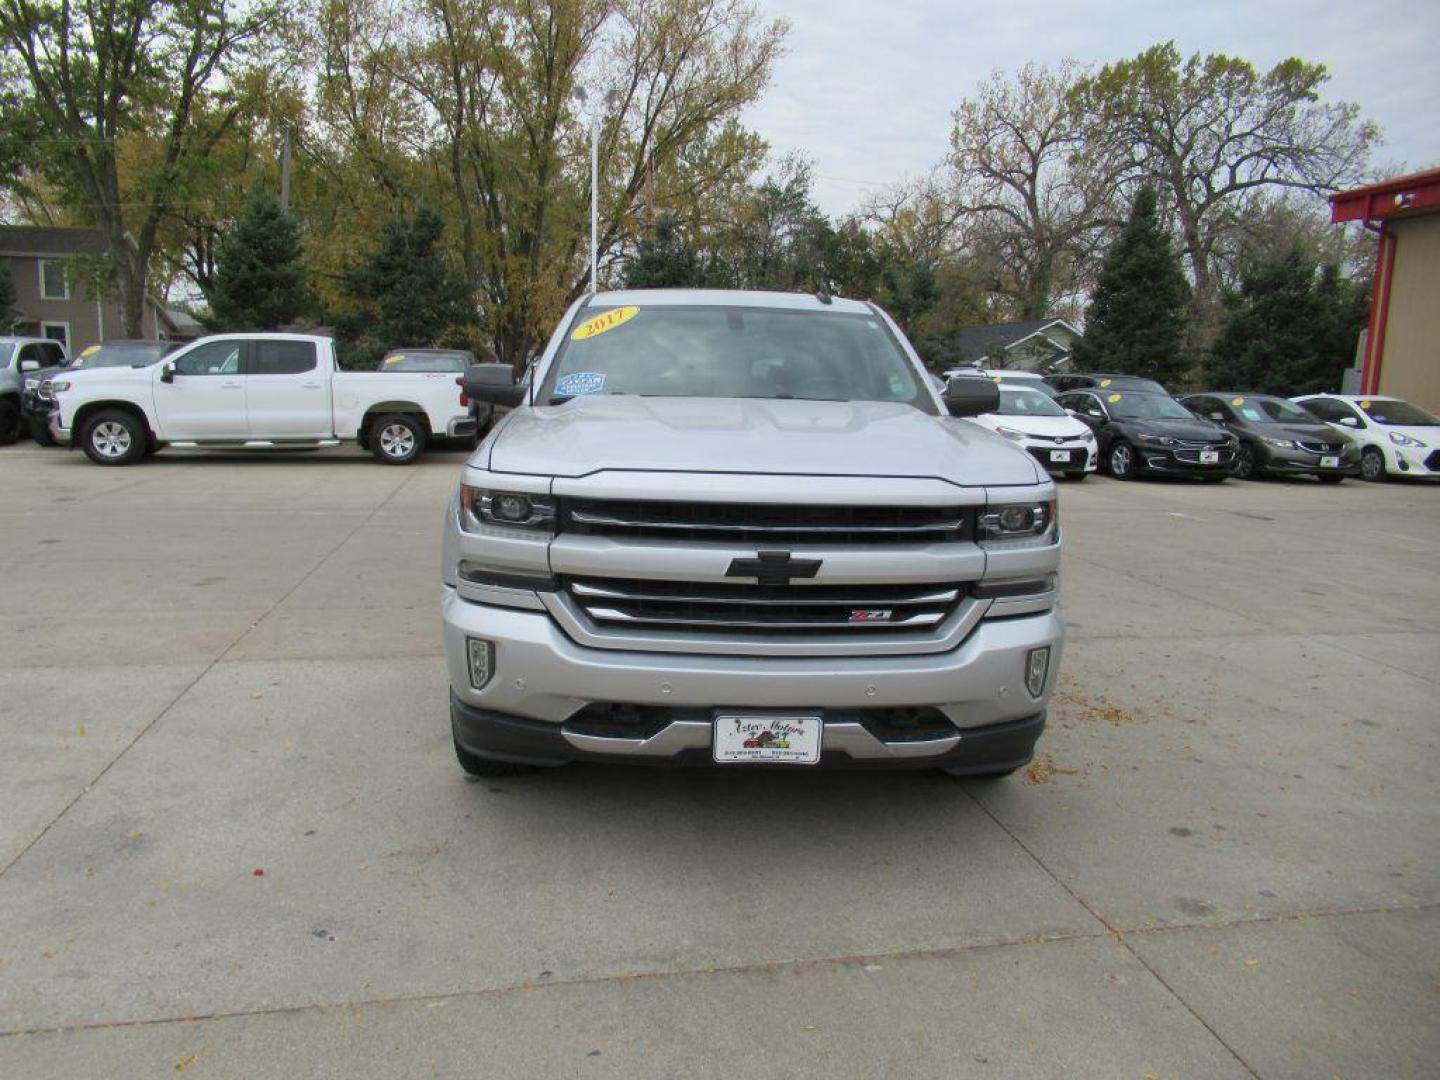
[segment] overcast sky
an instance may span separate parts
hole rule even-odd
[[[831,215],[852,211],[871,185],[884,185],[924,173],[947,153],[951,110],[994,69],[1012,72],[1029,60],[1052,62],[1068,57],[1094,64],[1130,56],[1159,41],[1173,39],[1182,53],[1222,52],[1247,58],[1263,69],[1288,55],[1325,63],[1331,72],[1325,99],[1358,101],[1364,116],[1381,124],[1385,138],[1376,163],[1420,168],[1440,163],[1440,56],[1440,5],[1435,0],[1301,3],[1290,0],[1181,4],[1177,3],[1038,0],[1008,5],[946,2],[938,0],[754,0],[762,12],[791,21],[787,53],[779,62],[768,94],[747,115],[747,123],[769,141],[776,155],[800,150],[813,160],[818,202]]]

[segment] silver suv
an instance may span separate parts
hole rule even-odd
[[[577,301],[553,335],[527,386],[516,386],[508,365],[478,365],[465,376],[466,395],[513,408],[469,460],[445,519],[442,600],[455,748],[463,769],[481,776],[578,761],[744,766],[931,767],[962,775],[1003,776],[1026,763],[1041,732],[1063,642],[1057,579],[1060,545],[1054,485],[1030,456],[974,425],[951,418],[993,410],[998,390],[988,379],[954,378],[938,393],[908,341],[889,317],[872,304],[823,296],[667,289],[604,293]]]

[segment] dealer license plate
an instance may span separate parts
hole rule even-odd
[[[1320,459],[1320,466],[1324,468],[1338,468],[1340,463],[1339,456],[1322,456]]]
[[[1199,453],[1199,462],[1202,464],[1216,464],[1219,460],[1219,453],[1215,450],[1201,450]]]
[[[813,715],[730,714],[717,716],[714,725],[713,757],[716,762],[738,762],[812,764],[819,762],[823,724],[822,717]]]
[[[1052,450],[1050,453],[1050,461],[1053,463],[1068,463],[1071,459],[1071,451],[1067,450]]]

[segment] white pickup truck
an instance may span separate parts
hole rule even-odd
[[[62,445],[79,446],[98,465],[128,465],[165,446],[276,449],[331,445],[340,440],[356,440],[384,464],[412,463],[431,438],[462,438],[475,434],[475,421],[452,373],[338,372],[331,338],[274,332],[207,336],[154,362],[139,366],[60,372],[51,384],[55,404],[49,430]]]

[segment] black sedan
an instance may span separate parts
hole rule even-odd
[[[1212,482],[1222,481],[1234,470],[1239,440],[1219,426],[1196,415],[1169,395],[1151,392],[1092,389],[1061,394],[1056,400],[1095,431],[1102,466],[1118,479],[1130,479],[1140,473],[1149,473],[1197,476]]]
[[[1263,474],[1311,474],[1323,481],[1335,483],[1360,473],[1359,449],[1353,442],[1291,401],[1275,396],[1208,391],[1187,395],[1179,399],[1193,412],[1220,425],[1240,439],[1235,475],[1246,479]]]
[[[22,390],[21,407],[22,415],[36,443],[45,446],[55,445],[48,428],[48,419],[53,403],[48,383],[50,378],[62,370],[73,371],[105,367],[132,366],[147,366],[177,346],[171,342],[136,339],[116,339],[89,346],[66,364],[42,368],[26,376]]]

